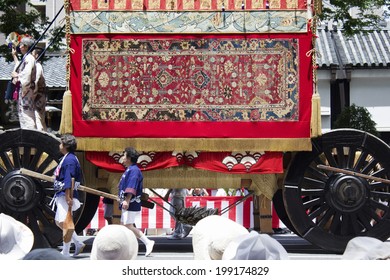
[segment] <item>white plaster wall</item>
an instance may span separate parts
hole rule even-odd
[[[331,122],[330,93],[330,70],[318,70],[317,74],[318,93],[320,94],[321,102],[321,118],[322,132],[324,133],[330,130],[331,126]]]
[[[360,106],[366,107],[371,114],[374,121],[376,122],[378,131],[390,131],[390,69],[378,69],[372,70],[355,70],[351,72],[350,95],[350,102]]]

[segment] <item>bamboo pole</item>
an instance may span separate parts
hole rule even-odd
[[[80,185],[78,188],[78,190],[86,192],[100,196],[112,199],[118,201],[120,201],[119,200],[118,196],[108,193],[100,191],[95,189]],[[42,181],[54,182],[54,177],[49,176],[23,168],[20,169],[20,174],[22,174],[39,179],[44,180]]]
[[[323,165],[319,164],[321,165],[317,165],[317,168],[324,170],[341,173],[345,174],[359,177],[370,180],[377,181],[388,184],[390,184],[390,180],[382,178],[364,174],[349,170],[342,169],[334,167]]]

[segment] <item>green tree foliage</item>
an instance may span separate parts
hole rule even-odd
[[[334,128],[352,128],[357,129],[368,132],[378,137],[378,132],[376,129],[376,123],[372,120],[371,115],[368,110],[364,107],[358,106],[352,103],[352,105],[343,109],[341,113],[336,120],[334,124]]]
[[[26,12],[24,7],[27,5],[31,6],[28,0],[0,0],[0,32],[6,36],[12,32],[16,32],[19,34],[27,34],[36,39],[38,39],[46,28],[50,23],[47,18],[42,18],[40,14],[35,9],[31,9],[31,11]],[[7,45],[0,45],[0,56],[5,57],[8,61],[12,60],[11,50],[9,49]],[[48,34],[46,34],[44,38],[50,41],[60,30],[59,27]],[[51,50],[58,50],[61,45],[60,40],[56,40],[56,42],[52,45]],[[66,35],[63,32],[57,37],[62,38]]]
[[[330,8],[324,6],[320,18],[323,20],[342,22],[343,26],[343,33],[348,36],[352,35],[358,32],[368,32],[380,29],[380,24],[383,19],[388,16],[388,10],[390,7],[390,0],[330,0],[329,2],[334,7]],[[352,8],[358,11],[357,16],[352,16],[351,13]],[[387,10],[382,8],[387,7]]]

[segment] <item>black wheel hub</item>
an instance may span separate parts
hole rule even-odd
[[[33,180],[29,177],[21,175],[18,171],[12,171],[5,176],[2,180],[0,186],[0,203],[7,209],[17,212],[25,212],[30,210],[35,207],[38,203],[40,199],[40,193],[35,184]]]
[[[336,175],[330,181],[328,195],[326,196],[328,203],[336,209],[341,212],[346,212],[350,213],[358,210],[363,207],[366,202],[367,196],[367,182],[358,177],[347,175]]]

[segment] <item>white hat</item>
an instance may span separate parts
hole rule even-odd
[[[343,260],[367,260],[386,259],[390,259],[390,244],[386,242],[382,242],[382,241],[372,237],[366,237],[360,236],[362,237],[355,237],[349,241],[342,257]]]
[[[22,259],[31,249],[33,245],[34,241],[34,236],[30,228],[15,219],[14,218],[3,213],[0,213],[0,259]]]
[[[216,215],[212,215],[204,218],[199,221],[194,228],[192,234],[192,241],[194,256],[194,260],[220,260],[225,249],[231,240],[237,237],[248,233],[247,229],[238,223],[223,216]]]
[[[136,237],[134,233],[129,229],[122,225],[115,225],[111,224],[104,227],[99,231],[94,240],[92,247],[90,259],[93,260],[130,260],[135,259],[138,253],[138,242]]]
[[[223,253],[222,260],[285,260],[289,259],[287,251],[284,248],[278,241],[266,234],[260,234],[254,231],[250,232],[250,233],[236,238],[230,242]]]

